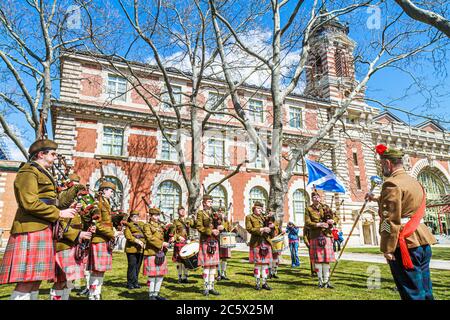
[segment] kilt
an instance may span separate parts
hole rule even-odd
[[[264,257],[260,255],[260,251],[261,245],[259,245],[255,247],[249,247],[249,262],[251,263],[263,265],[270,265],[272,262],[272,249],[270,245],[269,244],[265,244],[268,248],[268,252],[266,256],[264,256]]]
[[[224,248],[220,247],[219,251],[219,255],[220,259],[232,258],[231,257],[231,248]]]
[[[145,256],[144,259],[144,264],[143,273],[145,276],[154,277],[160,277],[165,275],[168,273],[167,260],[167,256],[164,260],[163,264],[158,266],[155,264],[155,260],[156,256]]]
[[[310,239],[310,247],[309,249],[310,259],[313,264],[318,263],[326,263],[335,262],[335,255],[334,255],[332,239],[329,237],[324,237],[326,238],[326,242],[325,247],[320,247],[319,244],[318,238],[314,239]]]
[[[207,242],[210,238],[206,240],[200,241],[199,251],[198,258],[198,266],[209,267],[216,267],[218,266],[220,261],[219,252],[219,242],[217,241],[215,253],[213,254],[208,254],[207,250],[208,246]]]
[[[57,282],[73,281],[84,278],[84,266],[83,262],[77,263],[75,259],[75,254],[76,246],[72,247],[72,248],[60,251],[56,253],[56,276]]]
[[[108,251],[107,245],[106,241],[101,243],[91,244],[91,248],[87,265],[87,270],[91,271],[104,272],[112,269],[112,253]]]
[[[10,236],[0,267],[0,284],[36,281],[51,280],[55,280],[55,244],[52,238],[52,229],[49,227],[43,230],[34,232],[15,234]]]
[[[181,249],[187,244],[183,243],[177,243],[174,245],[173,252],[172,261],[178,263],[182,263],[183,260],[181,259],[180,254]]]

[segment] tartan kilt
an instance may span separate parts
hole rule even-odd
[[[72,248],[60,251],[56,253],[56,278],[57,282],[72,281],[84,278],[84,269],[85,267],[83,262],[77,263],[75,259],[75,254],[76,246],[72,247]]]
[[[107,245],[106,241],[101,243],[91,244],[91,248],[86,269],[90,271],[104,272],[112,269],[112,253],[108,251]]]
[[[220,259],[229,258],[231,258],[231,248],[224,248],[220,247],[219,251],[219,255]]]
[[[270,265],[272,262],[273,255],[272,254],[272,249],[270,245],[266,244],[267,247],[268,245],[268,252],[266,256],[264,257],[260,255],[260,251],[261,245],[259,245],[255,247],[249,247],[249,262],[251,263],[263,265]]]
[[[156,256],[145,256],[144,259],[144,264],[143,273],[145,276],[154,277],[160,277],[165,275],[168,273],[167,260],[167,256],[164,260],[163,264],[158,266],[155,264],[155,260]]]
[[[27,233],[23,233],[11,235],[8,241],[0,268],[0,284],[49,280],[53,281],[55,278],[55,244],[52,238],[52,230],[48,226],[45,230]]]
[[[332,239],[329,237],[324,237],[326,238],[326,242],[325,247],[320,247],[318,238],[314,239],[310,239],[310,244],[309,253],[311,262],[315,264],[316,263],[326,263],[335,262],[335,257],[333,247]]]
[[[207,247],[208,249],[208,245],[207,243],[210,238],[206,240],[200,241],[199,251],[198,258],[198,266],[209,267],[216,267],[218,266],[220,262],[219,251],[219,241],[217,241],[215,253],[213,254],[208,254]]]
[[[174,245],[173,252],[172,261],[178,263],[182,263],[183,261],[180,256],[180,252],[182,248],[187,244],[185,243],[177,243]]]

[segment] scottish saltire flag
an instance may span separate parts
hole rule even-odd
[[[308,186],[315,185],[316,189],[333,192],[344,193],[346,192],[343,184],[336,176],[332,171],[323,165],[317,162],[305,159],[308,171]]]

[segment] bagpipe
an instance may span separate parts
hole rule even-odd
[[[171,232],[173,225],[170,218],[172,218],[170,216],[161,211],[161,215],[165,216],[164,217],[169,219],[169,222],[166,222],[158,221],[159,225],[163,228],[164,232],[164,240],[165,242],[169,242],[170,238],[174,235],[171,234]],[[144,201],[147,214],[148,217],[149,215],[149,210],[151,206],[150,204],[145,197],[146,196],[142,196],[142,200]],[[146,222],[148,222],[149,218],[148,219],[147,217]]]

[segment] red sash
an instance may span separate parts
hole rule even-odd
[[[399,243],[401,254],[403,264],[404,268],[409,270],[414,269],[414,266],[411,259],[406,242],[406,238],[412,235],[419,225],[421,220],[425,216],[426,200],[426,194],[422,186],[423,194],[423,198],[422,202],[420,206],[415,213],[405,225],[401,231],[399,235]]]

